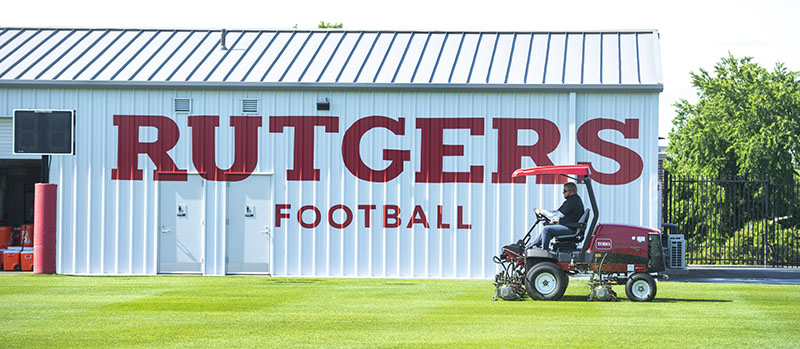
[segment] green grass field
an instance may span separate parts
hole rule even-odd
[[[204,277],[182,276],[130,277],[88,277],[16,274],[0,274],[0,313],[4,320],[0,328],[0,347],[80,347],[91,346],[200,347],[221,346],[360,347],[392,346],[501,347],[522,346],[555,347],[799,347],[800,340],[800,286],[659,282],[657,299],[650,303],[632,303],[624,297],[624,287],[616,285],[615,290],[623,298],[616,302],[586,302],[587,281],[573,280],[562,301],[491,302],[493,287],[489,281],[400,280],[388,279],[300,279],[257,277]]]

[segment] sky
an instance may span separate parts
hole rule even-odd
[[[0,27],[74,27],[87,28],[260,29],[315,28],[320,21],[343,24],[347,30],[365,30],[544,31],[619,30],[655,29],[659,31],[664,91],[660,94],[659,117],[659,136],[666,137],[671,129],[675,110],[673,104],[681,99],[697,101],[697,92],[691,85],[690,72],[696,72],[701,68],[712,70],[715,63],[730,53],[737,57],[752,56],[756,62],[771,70],[778,61],[791,70],[800,72],[800,1],[776,0],[725,1],[687,0],[657,1],[588,1],[582,0],[560,1],[475,1],[471,0],[451,1],[417,0],[389,1],[339,1],[167,0],[105,1],[87,0],[35,0],[13,1],[4,0],[0,6]]]

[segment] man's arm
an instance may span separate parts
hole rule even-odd
[[[564,217],[564,214],[562,213],[558,210],[554,210],[550,211],[546,210],[536,209],[535,212],[539,214],[543,215],[549,220],[554,223],[557,223],[560,218]]]

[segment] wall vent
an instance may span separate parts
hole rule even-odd
[[[191,107],[192,103],[190,98],[175,98],[174,101],[174,112],[177,113],[190,113],[191,111]]]
[[[242,99],[241,102],[241,112],[244,114],[258,114],[259,112],[259,100],[257,99]]]

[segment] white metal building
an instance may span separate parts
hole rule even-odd
[[[36,182],[41,162],[10,154],[10,117],[15,109],[76,109],[75,155],[51,157],[49,182],[59,184],[57,270],[64,274],[148,274],[181,272],[213,275],[261,273],[283,276],[407,277],[422,278],[491,278],[497,270],[491,259],[501,246],[519,239],[533,221],[533,208],[557,208],[561,200],[560,184],[512,183],[510,175],[514,168],[589,162],[593,168],[601,222],[619,222],[658,228],[657,165],[658,93],[663,89],[657,31],[603,32],[484,32],[286,31],[0,28],[0,148],[0,180],[3,186],[2,213],[9,214],[9,206],[28,199],[12,193],[12,172]],[[24,214],[12,213],[12,224],[26,224]]]

